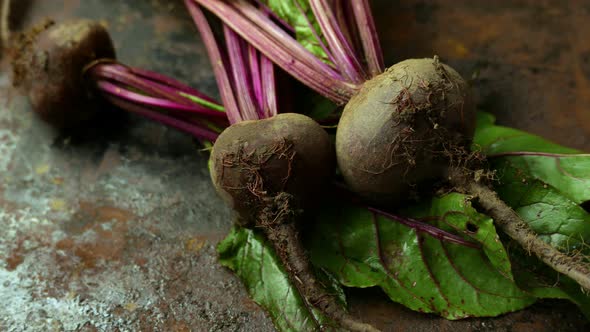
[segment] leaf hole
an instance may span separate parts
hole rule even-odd
[[[466,226],[466,230],[471,233],[477,233],[479,229],[479,227],[473,223],[471,222],[467,222]]]
[[[476,197],[470,201],[472,207],[477,211],[481,213],[486,211],[481,204],[478,197]]]
[[[586,201],[581,203],[580,205],[586,212],[590,213],[590,200],[588,200]]]

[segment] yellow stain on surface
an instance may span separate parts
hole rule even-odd
[[[451,56],[459,58],[463,58],[467,57],[470,53],[469,49],[460,41],[455,39],[450,38],[443,41],[441,47],[447,52],[443,52]]]
[[[135,303],[131,302],[124,304],[124,307],[126,310],[131,312],[137,309],[138,305]]]
[[[48,164],[40,164],[42,165],[38,165],[35,169],[36,174],[41,175],[46,174],[50,169],[50,165]]]
[[[458,43],[456,44],[455,45],[455,52],[459,57],[463,58],[469,55],[469,51],[463,44],[459,43]]]
[[[205,246],[206,242],[207,241],[200,238],[191,238],[186,241],[185,246],[186,250],[189,251],[194,252],[198,252]]]
[[[50,205],[49,203],[51,209],[55,211],[59,211],[64,210],[66,206],[66,202],[64,200],[60,199],[53,199],[52,201],[51,199]]]

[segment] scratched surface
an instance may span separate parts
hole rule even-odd
[[[11,90],[5,60],[0,75],[0,331],[273,331],[271,321],[248,297],[237,278],[217,263],[214,247],[231,226],[231,214],[215,195],[206,170],[206,158],[189,137],[133,117],[88,128],[86,136],[74,138],[58,134],[33,116],[25,98]],[[383,1],[375,3],[378,25],[388,63],[408,57],[439,55],[468,77],[473,77],[480,107],[497,114],[501,123],[543,135],[565,145],[590,151],[590,46],[585,36],[590,30],[590,5],[586,1],[563,6],[557,1],[505,1],[500,5],[487,1]],[[121,61],[169,74],[209,93],[215,94],[214,80],[203,49],[180,1],[110,0],[32,0],[24,18],[23,27],[47,15],[57,19],[80,16],[104,20],[112,33]],[[588,324],[573,305],[558,301],[543,302],[526,310],[496,318],[451,322],[432,316],[415,313],[387,301],[379,291],[351,291],[351,311],[387,331],[449,331],[456,330],[573,331],[587,329]]]

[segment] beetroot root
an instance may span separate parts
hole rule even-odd
[[[231,126],[220,135],[215,144],[211,156],[211,172],[214,185],[226,202],[236,210],[243,225],[260,229],[264,232],[283,264],[292,282],[298,290],[307,305],[315,307],[346,329],[354,331],[377,331],[372,326],[357,321],[348,315],[333,295],[328,294],[314,274],[308,257],[302,246],[298,231],[297,222],[303,211],[312,208],[322,190],[327,187],[333,175],[335,163],[333,146],[327,134],[315,121],[301,114],[288,113],[277,115],[269,119],[240,122]]]
[[[435,59],[414,59],[402,61],[365,83],[359,93],[354,96],[346,106],[338,126],[336,141],[336,151],[339,167],[348,186],[366,199],[377,204],[391,206],[404,200],[415,186],[443,176],[449,164],[449,154],[467,150],[475,129],[475,109],[468,92],[468,85],[455,70]]]
[[[77,19],[58,24],[51,22],[46,22],[21,35],[17,40],[13,60],[14,82],[15,86],[23,88],[27,93],[33,109],[43,120],[60,129],[69,129],[92,118],[96,111],[96,103],[91,102],[92,97],[85,87],[83,76],[84,68],[97,59],[115,59],[115,53],[112,41],[106,29],[97,22],[84,19]]]

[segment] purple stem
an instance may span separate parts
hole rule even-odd
[[[265,118],[269,118],[272,117],[278,113],[278,108],[276,88],[275,75],[275,70],[272,61],[262,54],[260,57],[261,63],[262,89],[264,104],[263,111],[264,109]]]
[[[176,80],[161,74],[147,70],[139,68],[131,67],[127,68],[133,73],[157,83],[165,84],[187,94],[195,96],[207,101],[221,106],[219,103],[209,96]]]
[[[207,20],[199,6],[192,0],[185,0],[185,4],[196,26],[200,33],[207,50],[208,55],[212,65],[215,75],[223,104],[225,108],[227,116],[231,124],[239,122],[242,120],[238,106],[234,96],[227,67],[223,60],[222,55],[214,35],[209,25]]]
[[[131,103],[119,98],[106,94],[103,96],[112,104],[123,109],[140,115],[144,117],[158,122],[189,134],[196,138],[214,142],[218,138],[219,134],[211,130],[203,128],[155,111],[153,111],[143,106]]]
[[[310,5],[326,39],[335,59],[335,63],[345,76],[354,84],[362,84],[367,76],[362,66],[359,58],[350,43],[345,37],[337,23],[338,22],[327,0],[310,0]]]
[[[89,74],[91,74],[95,80],[106,79],[115,81],[141,90],[149,94],[169,100],[175,101],[182,104],[189,105],[193,105],[195,104],[187,99],[187,98],[180,95],[174,90],[168,87],[140,78],[132,73],[123,66],[115,64],[97,64],[89,70]]]
[[[235,32],[225,25],[224,24],[223,28],[231,69],[233,76],[233,84],[235,95],[237,99],[241,115],[243,120],[254,120],[259,119],[258,112],[253,96],[251,75],[248,71],[248,67],[244,60],[246,60],[245,53],[245,46],[244,42]]]
[[[343,34],[346,39],[350,41],[356,55],[362,53],[362,48],[356,27],[356,23],[351,20],[352,10],[350,1],[346,0],[335,0],[333,4],[333,11],[337,21],[336,23],[339,27]]]
[[[480,248],[479,244],[468,241],[459,236],[450,233],[439,228],[415,219],[407,217],[403,217],[392,214],[367,205],[359,200],[360,199],[347,189],[343,183],[334,182],[335,194],[339,195],[355,205],[365,208],[369,211],[400,223],[417,231],[428,234],[438,239],[444,240],[473,248]]]
[[[389,219],[394,220],[404,225],[414,229],[420,232],[428,234],[438,239],[443,240],[454,243],[473,248],[481,248],[478,244],[466,240],[460,237],[418,220],[411,218],[394,215],[380,210],[372,207],[367,207],[368,210],[372,212],[383,216]]]
[[[220,18],[230,27],[275,63],[305,84],[332,100],[340,104],[346,103],[350,98],[361,86],[349,83],[343,80],[341,75],[317,58],[297,42],[294,38],[290,36],[255,7],[243,0],[235,0],[230,2],[209,0],[195,0]],[[192,0],[185,0],[185,3],[194,5]]]
[[[253,91],[259,118],[265,118],[264,109],[264,97],[262,83],[262,78],[260,58],[258,51],[254,47],[247,43],[248,57],[248,62],[250,67],[250,71]]]
[[[174,111],[188,112],[201,115],[208,117],[226,118],[226,115],[222,112],[215,111],[199,105],[193,105],[189,106],[163,99],[151,97],[130,91],[104,80],[99,80],[95,82],[98,89],[101,91],[128,101],[150,107],[156,107]]]
[[[384,65],[382,52],[377,32],[371,10],[368,0],[355,0],[351,2],[358,29],[369,71],[372,76],[376,76],[384,71]]]
[[[348,34],[350,40],[357,54],[362,55],[363,65],[367,71],[368,69],[366,65],[367,62],[364,56],[363,48],[358,27],[357,23],[354,17],[353,10],[351,1],[342,0],[338,2],[342,4],[336,9],[338,10],[337,15],[340,15],[339,20],[339,24],[343,27],[343,33]]]

